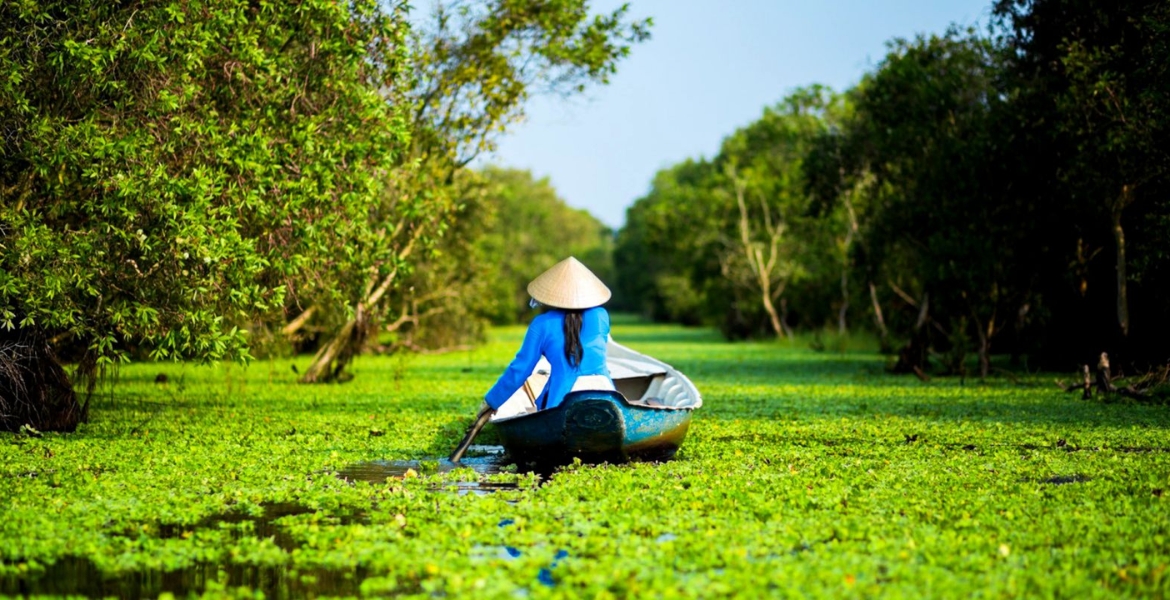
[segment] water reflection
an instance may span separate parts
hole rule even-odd
[[[41,572],[22,577],[0,576],[0,596],[68,596],[137,598],[156,598],[165,593],[183,597],[200,594],[214,586],[236,587],[243,586],[262,593],[266,597],[301,597],[321,595],[340,596],[355,596],[360,594],[360,582],[367,577],[366,568],[359,566],[347,569],[296,568],[283,565],[266,566],[223,563],[202,563],[175,570],[146,570],[111,574],[102,572],[89,558],[72,556],[61,558]]]
[[[296,567],[288,564],[262,565],[233,563],[226,557],[168,570],[144,569],[105,573],[89,557],[65,556],[39,570],[19,575],[0,575],[0,596],[62,595],[96,597],[153,598],[166,593],[181,596],[198,595],[215,588],[247,587],[269,597],[355,596],[361,595],[361,582],[371,575],[365,567],[329,568]],[[474,470],[476,480],[445,482],[431,488],[436,492],[452,492],[459,495],[482,494],[518,489],[517,483],[479,482],[482,476],[519,471],[528,472],[529,468],[515,468],[500,446],[471,446],[468,455],[457,465],[445,460],[417,461],[377,461],[354,464],[338,472],[338,477],[351,481],[364,481],[380,484],[390,479],[403,479],[412,471],[419,475],[450,472],[461,468]],[[161,539],[187,537],[196,532],[210,529],[223,532],[236,541],[246,537],[269,540],[286,553],[290,553],[301,545],[282,524],[281,518],[318,513],[313,509],[294,503],[263,504],[261,513],[229,512],[210,516],[191,524],[169,523],[148,523],[119,535],[139,535],[146,530]],[[521,552],[513,546],[477,548],[473,553],[482,558],[516,558]],[[321,514],[321,520],[338,525],[369,522],[365,514],[333,515]],[[534,469],[544,482],[553,471]],[[410,583],[396,592],[411,592]],[[504,528],[512,523],[506,519],[499,525]]]
[[[372,483],[383,483],[389,478],[400,479],[409,476],[411,471],[415,474],[445,473],[461,468],[469,468],[480,474],[488,475],[506,472],[511,464],[501,446],[473,446],[469,447],[466,456],[457,464],[444,459],[396,461],[372,461],[353,464],[337,472],[340,478],[352,481],[366,481]]]
[[[466,456],[457,464],[444,459],[420,460],[371,461],[352,464],[336,472],[339,478],[349,481],[363,481],[376,484],[382,484],[391,479],[402,479],[415,476],[446,473],[459,469],[470,469],[480,476],[511,472],[532,472],[537,474],[541,482],[546,481],[556,468],[539,465],[515,466],[502,446],[474,446],[469,447]],[[519,489],[516,483],[484,482],[477,480],[444,482],[431,490],[453,492],[459,495],[492,493],[498,491]]]

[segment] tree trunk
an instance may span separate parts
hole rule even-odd
[[[287,337],[294,336],[311,318],[316,312],[317,306],[311,306],[299,315],[282,328],[281,333]]]
[[[849,220],[847,231],[842,247],[842,263],[841,284],[842,304],[838,316],[839,333],[843,335],[847,332],[847,313],[849,305],[848,275],[850,266],[849,262],[850,252],[853,240],[859,229],[855,211],[852,204],[850,193],[846,192],[843,198]]]
[[[884,321],[882,309],[877,297],[876,286],[871,280],[868,285],[872,304],[873,305],[875,321],[880,333],[883,346],[885,346],[888,335],[888,330]]]
[[[1121,220],[1124,209],[1132,202],[1132,187],[1128,185],[1123,185],[1120,198],[1113,204],[1112,217],[1112,227],[1116,248],[1117,303],[1117,319],[1123,336],[1128,336],[1129,324],[1125,238]]]
[[[922,301],[920,303],[919,308],[920,308],[918,317],[914,328],[916,332],[922,329],[923,326],[927,321],[929,317],[929,294],[924,292]]]
[[[35,328],[15,328],[11,330],[0,328],[0,431],[18,432],[23,428],[32,432],[43,431],[71,432],[87,418],[88,399],[85,405],[80,403],[71,381],[42,332]],[[74,373],[75,377],[89,381],[87,396],[92,395],[92,385],[95,380],[95,362],[83,360]]]
[[[338,380],[353,357],[360,353],[371,326],[372,314],[396,281],[400,266],[411,254],[415,244],[422,232],[417,230],[399,255],[397,264],[381,282],[373,279],[367,284],[364,296],[355,308],[354,317],[346,321],[342,326],[318,352],[315,356],[313,362],[299,381],[303,383],[320,383]]]
[[[781,306],[781,311],[779,323],[783,331],[788,337],[792,337],[794,335],[792,330],[788,323],[787,317],[788,313],[787,308],[787,299],[782,297],[780,302]]]
[[[328,342],[322,346],[314,357],[313,362],[299,381],[303,383],[317,383],[334,381],[338,380],[354,356],[359,353],[365,338],[366,326],[363,309],[360,304],[354,318],[348,320]]]
[[[919,308],[919,314],[910,339],[899,351],[899,357],[893,369],[896,373],[914,373],[921,379],[926,380],[925,370],[929,345],[928,332],[923,328],[929,320],[929,293],[924,293],[921,302],[914,301],[909,295],[903,296],[908,302]],[[905,293],[891,283],[892,287],[901,295]]]
[[[990,339],[994,332],[994,316],[988,323],[986,330],[980,325],[978,319],[975,320],[975,327],[977,331],[979,342],[978,353],[978,357],[980,368],[980,377],[985,378],[989,375],[990,369]]]
[[[1110,393],[1115,391],[1115,387],[1112,383],[1111,365],[1107,353],[1103,352],[1100,355],[1097,367],[1096,379],[1098,391],[1102,394]]]
[[[778,338],[784,339],[785,335],[785,328],[782,316],[777,312],[773,298],[773,292],[770,279],[765,273],[759,273],[759,281],[762,293],[762,303],[766,312],[769,317],[771,325]],[[783,293],[783,285],[775,291],[777,296]]]
[[[729,168],[728,175],[733,182],[735,195],[739,212],[740,245],[748,265],[756,279],[761,293],[763,307],[767,313],[773,330],[779,339],[786,337],[786,325],[783,318],[777,313],[774,303],[783,293],[785,283],[782,278],[773,292],[773,280],[780,265],[780,244],[785,228],[784,222],[773,222],[770,209],[763,197],[760,202],[763,216],[763,226],[768,238],[768,255],[765,259],[761,244],[753,243],[752,224],[745,199],[746,183],[736,175],[734,168]]]
[[[838,315],[838,322],[839,334],[843,335],[847,333],[847,313],[849,306],[848,283],[848,269],[847,267],[842,270],[841,279],[841,283],[842,303]]]
[[[765,290],[763,297],[763,305],[769,317],[773,330],[779,338],[785,338],[785,330],[779,315],[772,301],[769,293]]]

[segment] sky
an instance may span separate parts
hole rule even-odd
[[[986,26],[992,0],[630,0],[632,17],[653,17],[652,39],[634,47],[607,86],[595,86],[578,99],[534,98],[526,107],[527,117],[499,140],[498,150],[477,161],[530,170],[536,177],[548,177],[562,198],[573,207],[585,208],[616,230],[624,221],[626,208],[647,192],[655,172],[687,158],[713,157],[725,136],[759,118],[765,106],[773,105],[795,88],[819,82],[840,91],[854,85],[884,57],[888,39],[945,31],[950,24]],[[622,3],[610,0],[593,2],[596,11],[611,10]]]

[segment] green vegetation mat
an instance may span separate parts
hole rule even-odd
[[[451,451],[489,387],[520,343],[522,328],[497,329],[491,343],[475,351],[437,356],[361,358],[350,384],[298,386],[289,360],[225,366],[140,364],[122,368],[117,383],[96,399],[91,422],[74,435],[0,436],[0,593],[253,596],[402,594],[424,597],[588,597],[799,596],[1060,597],[1167,596],[1170,592],[1170,439],[1167,407],[1086,402],[1054,389],[1050,377],[926,382],[883,374],[884,358],[868,352],[814,352],[799,344],[727,344],[710,331],[615,322],[615,339],[681,368],[705,395],[677,461],[660,464],[567,467],[542,483],[526,474],[434,473],[435,459]],[[377,484],[344,482],[335,473],[358,461],[421,459],[420,476]],[[518,484],[483,496],[446,483],[478,478]],[[489,427],[479,443],[493,443]]]

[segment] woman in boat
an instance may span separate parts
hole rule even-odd
[[[485,397],[485,404],[494,412],[523,386],[542,356],[550,363],[551,371],[548,381],[533,402],[539,411],[559,406],[568,392],[588,389],[615,390],[607,366],[606,348],[610,331],[609,315],[601,305],[610,299],[612,293],[599,278],[575,258],[570,257],[553,266],[532,281],[527,288],[534,307],[542,305],[549,309],[536,317],[528,327],[522,346],[514,359]]]

